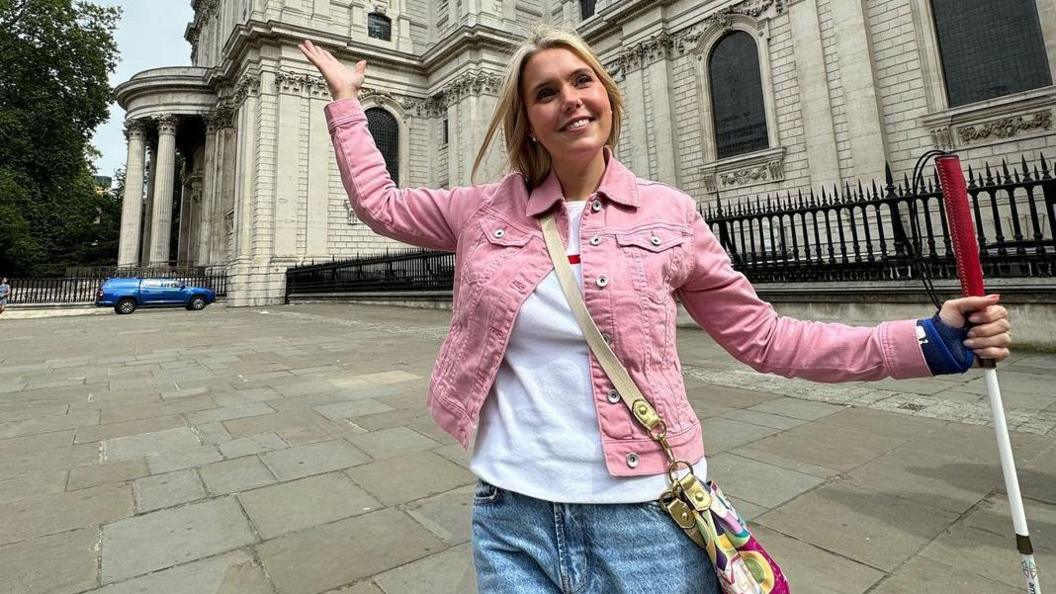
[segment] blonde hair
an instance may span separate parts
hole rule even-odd
[[[539,142],[530,142],[528,138],[529,125],[521,87],[523,71],[529,59],[539,52],[550,49],[566,49],[588,64],[606,89],[612,112],[612,125],[606,144],[611,147],[616,145],[620,134],[623,104],[622,95],[617,85],[588,44],[577,34],[567,30],[542,25],[533,31],[528,38],[512,55],[502,83],[496,108],[474,162],[470,177],[474,177],[501,125],[504,134],[506,157],[509,170],[523,174],[530,188],[534,188],[542,182],[549,173],[551,165],[551,156]]]

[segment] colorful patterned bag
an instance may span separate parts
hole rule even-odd
[[[672,477],[672,487],[661,495],[660,504],[693,541],[706,550],[716,570],[724,594],[790,594],[789,585],[779,566],[749,531],[745,522],[713,481],[705,483],[698,480],[689,466],[690,472],[681,478]],[[678,461],[672,467],[686,464]]]

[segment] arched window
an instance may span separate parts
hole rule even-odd
[[[1035,0],[977,0],[970,2],[959,0],[932,0],[932,8],[944,74],[949,106],[954,107],[1050,85],[1052,80]]]
[[[368,16],[368,36],[387,41],[391,40],[391,19],[385,15],[380,13],[370,13]]]
[[[713,107],[716,148],[719,159],[768,148],[769,144],[764,101],[756,42],[750,34],[742,31],[734,31],[718,41],[714,47],[708,63],[711,99]]]
[[[596,0],[580,0],[581,16],[583,21],[589,18],[595,14]]]
[[[399,128],[396,118],[384,108],[374,107],[366,110],[369,130],[377,147],[383,155],[387,169],[394,183],[399,184]]]

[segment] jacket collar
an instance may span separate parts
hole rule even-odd
[[[636,176],[614,157],[609,147],[604,147],[604,157],[607,164],[597,191],[598,194],[618,204],[636,208],[640,205],[640,200]],[[550,172],[541,184],[532,190],[528,203],[526,214],[530,217],[536,217],[547,211],[563,199],[563,191],[552,167]]]

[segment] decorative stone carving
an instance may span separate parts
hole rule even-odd
[[[299,74],[279,71],[275,73],[275,87],[278,92],[297,94],[307,94],[310,96],[329,96],[328,86],[322,77],[305,74]]]
[[[124,130],[123,130],[126,140],[130,140],[133,138],[139,138],[144,136],[146,131],[146,127],[143,121],[139,120],[127,120],[124,124]]]
[[[352,226],[357,225],[360,221],[351,204],[348,200],[342,200],[343,203],[346,209],[347,213],[347,221],[348,225]]]
[[[473,70],[462,73],[443,86],[437,93],[426,99],[408,98],[400,104],[408,112],[420,117],[439,117],[446,114],[447,107],[471,96],[490,95],[497,95],[502,82],[502,76],[498,73],[482,70]]]
[[[784,149],[770,149],[756,154],[731,159],[733,162],[706,167],[704,179],[706,191],[711,193],[729,189],[766,183],[780,182],[784,180]]]
[[[158,116],[154,118],[157,128],[159,134],[168,134],[175,135],[176,133],[179,122],[179,116],[168,114],[166,115]]]
[[[1014,137],[1031,130],[1051,130],[1053,125],[1053,112],[1047,109],[1030,113],[1005,117],[975,124],[958,127],[957,134],[961,143],[966,144],[976,141],[992,138],[1006,139]]]
[[[941,150],[953,150],[953,137],[949,126],[942,126],[930,129],[934,145]]]
[[[207,131],[212,132],[218,129],[230,128],[234,126],[233,122],[234,120],[235,109],[228,103],[222,101],[217,103],[215,108],[203,116],[206,122],[207,127]]]
[[[255,96],[259,94],[260,82],[260,78],[259,74],[246,74],[238,81],[230,98],[229,105],[236,110],[245,101],[246,97],[251,95]]]

